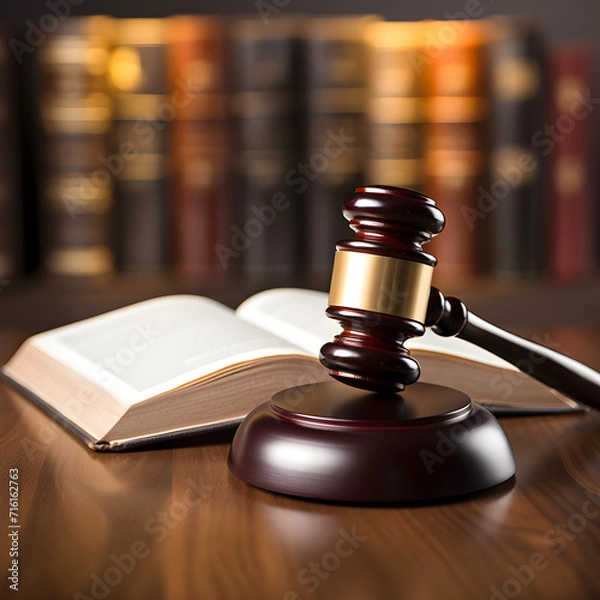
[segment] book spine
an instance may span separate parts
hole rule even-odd
[[[110,130],[112,118],[112,105],[106,77],[107,59],[112,37],[112,21],[105,17],[72,17],[56,35],[50,36],[38,51],[38,71],[41,91],[39,105],[43,142],[43,177],[41,207],[42,262],[46,271],[52,274],[70,276],[87,276],[102,275],[112,272],[114,267],[113,226],[113,190],[112,177],[103,162],[110,154]]]
[[[2,30],[0,34],[0,196],[0,291],[7,281],[23,271],[22,199],[18,177],[20,169],[19,153],[20,147],[19,139],[16,90],[17,86],[17,77],[12,56],[8,49],[8,31]]]
[[[560,135],[554,139],[546,138],[543,150],[549,157],[549,183],[551,204],[550,213],[550,270],[554,279],[562,283],[590,278],[594,271],[594,225],[597,215],[594,209],[595,186],[592,161],[592,137],[594,128],[592,108],[586,105],[586,98],[593,88],[593,50],[587,47],[561,46],[552,53],[550,65],[551,72],[550,95],[550,122],[556,126]]]
[[[478,191],[484,183],[487,170],[485,124],[488,113],[487,85],[485,78],[485,28],[481,23],[448,21],[429,24],[427,34],[429,40],[435,40],[440,48],[434,53],[426,51],[421,62],[424,66],[426,91],[424,152],[425,192],[438,202],[446,217],[445,231],[428,246],[428,250],[439,258],[436,276],[442,279],[469,279],[480,269],[479,259],[482,240],[482,229],[472,215],[477,211]],[[456,34],[447,36],[449,28]]]
[[[302,210],[298,198],[287,182],[300,160],[297,96],[297,74],[299,58],[297,18],[271,18],[267,28],[261,19],[243,18],[233,21],[231,29],[231,45],[234,77],[233,107],[235,123],[235,162],[234,223],[230,232],[233,261],[239,261],[243,272],[250,275],[271,273],[286,276],[295,272],[299,261]]]
[[[491,182],[488,191],[490,210],[486,222],[490,247],[489,270],[495,274],[540,275],[545,268],[546,252],[547,207],[544,198],[543,152],[539,142],[544,130],[545,118],[545,63],[543,43],[535,22],[526,20],[497,18],[492,27],[492,42],[490,46],[492,106],[492,117],[490,125],[491,151]]]
[[[119,265],[123,270],[160,271],[166,268],[169,256],[168,247],[168,186],[167,128],[176,110],[167,87],[166,24],[165,19],[122,19],[117,21],[115,43],[110,62],[110,79],[115,105],[113,152],[115,158],[116,198],[118,230],[117,247]]]
[[[303,56],[304,80],[302,85],[305,129],[303,164],[307,165],[305,198],[307,236],[303,254],[307,272],[319,278],[330,275],[337,241],[349,235],[348,223],[342,216],[342,204],[348,193],[364,183],[366,167],[366,116],[368,59],[366,33],[372,17],[318,17],[307,19],[303,25]]]
[[[418,59],[424,56],[425,30],[422,23],[395,23],[379,22],[371,25],[368,32],[369,52],[368,149],[367,178],[369,182],[410,188],[422,191],[424,185],[423,162],[423,139],[424,135],[423,114],[424,108],[423,63]]]
[[[229,181],[230,144],[228,78],[225,23],[221,20],[205,17],[177,16],[169,20],[169,77],[172,97],[181,98],[171,126],[171,223],[173,259],[176,271],[183,276],[195,276],[216,273],[229,266],[228,259],[219,260],[218,245],[227,243],[225,232],[230,221],[231,195]]]

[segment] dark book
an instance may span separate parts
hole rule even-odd
[[[551,205],[549,219],[550,270],[554,279],[560,282],[570,282],[591,277],[594,272],[595,236],[595,205],[596,191],[592,157],[593,133],[595,129],[594,108],[588,98],[593,97],[594,68],[593,51],[590,47],[563,45],[556,48],[550,57],[550,123],[557,128],[559,135],[554,139],[547,137],[541,150],[549,159],[548,180]]]
[[[117,242],[118,265],[124,270],[159,271],[166,268],[169,256],[167,128],[177,110],[174,100],[168,95],[166,44],[166,19],[121,19],[116,22],[115,47],[110,58],[110,81],[114,96],[115,114],[113,147],[114,171],[116,184]]]
[[[309,273],[319,276],[330,275],[336,242],[349,235],[348,222],[342,217],[341,204],[350,191],[365,183],[367,134],[366,122],[368,72],[368,58],[366,38],[367,28],[376,18],[368,16],[309,17],[303,23],[302,48],[303,86],[302,84],[304,147],[303,164],[307,170],[293,180],[295,189],[306,208],[306,235],[304,249],[305,265]]]
[[[41,142],[42,176],[40,214],[42,264],[48,273],[60,275],[92,276],[110,273],[114,267],[113,220],[113,178],[105,163],[110,157],[110,131],[112,120],[112,106],[106,75],[113,31],[111,18],[99,17],[73,17],[63,23],[54,35],[50,35],[38,51],[39,114],[42,137]]]
[[[172,95],[177,104],[170,133],[172,253],[175,270],[186,277],[215,273],[231,267],[229,257],[219,255],[219,245],[229,243],[231,215],[231,186],[229,181],[231,149],[229,113],[229,81],[225,22],[217,17],[176,16],[169,20],[169,79]]]
[[[425,48],[425,25],[421,22],[377,22],[368,27],[369,60],[368,68],[369,80],[367,181],[372,183],[405,187],[422,191],[424,183],[423,165],[424,107],[424,72],[427,67]]]
[[[0,197],[0,292],[8,281],[21,273],[23,269],[23,208],[19,177],[20,165],[20,139],[18,125],[17,96],[18,84],[14,58],[11,54],[7,43],[10,33],[7,29],[0,29]]]
[[[267,27],[260,18],[238,18],[231,23],[231,41],[233,84],[233,105],[236,149],[233,168],[235,175],[234,202],[234,220],[230,230],[230,241],[219,249],[221,258],[231,266],[240,264],[243,272],[250,275],[267,273],[288,274],[296,272],[300,257],[300,242],[304,227],[302,220],[306,177],[300,173],[301,167],[299,114],[297,89],[298,83],[299,47],[298,18],[271,18]]]
[[[440,259],[435,278],[443,280],[472,277],[479,269],[483,234],[481,223],[477,218],[478,196],[485,183],[487,171],[485,123],[488,115],[488,97],[486,73],[486,29],[483,23],[446,21],[427,24],[427,38],[439,41],[439,52],[425,52],[426,119],[424,160],[425,192],[436,200],[446,216],[446,230],[428,245],[428,250]],[[448,30],[455,32],[454,36],[448,36]]]
[[[490,124],[491,156],[491,179],[484,202],[486,215],[485,220],[489,242],[489,270],[495,274],[540,275],[544,269],[546,261],[546,249],[547,207],[544,201],[544,181],[543,166],[545,138],[544,127],[546,123],[546,86],[545,47],[538,24],[528,19],[508,18],[492,19],[492,35],[490,47],[492,107],[492,118]]]

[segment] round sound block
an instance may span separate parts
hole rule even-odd
[[[471,401],[467,395],[454,389],[423,383],[414,384],[400,393],[383,395],[352,388],[336,381],[292,388],[279,393],[249,414],[235,434],[229,457],[229,468],[241,480],[267,490],[296,496],[333,501],[364,502],[387,502],[432,500],[476,491],[499,484],[514,475],[516,466],[514,456],[505,432],[490,412]]]

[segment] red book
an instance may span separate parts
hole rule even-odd
[[[171,216],[174,265],[177,272],[185,276],[196,276],[222,272],[227,265],[222,265],[216,251],[217,244],[225,239],[222,233],[229,220],[230,197],[228,184],[229,134],[227,104],[226,36],[224,23],[218,18],[199,16],[176,16],[169,19],[169,43],[168,50],[172,99],[177,105],[171,127]]]
[[[593,51],[590,47],[565,45],[556,49],[551,58],[552,85],[550,122],[556,130],[556,135],[548,138],[545,149],[550,161],[550,194],[551,200],[550,233],[550,267],[553,278],[562,282],[580,280],[592,275],[594,268],[594,200],[595,194],[591,158],[594,112],[594,107],[590,105],[589,96],[592,90],[593,74]]]

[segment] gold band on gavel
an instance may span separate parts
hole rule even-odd
[[[357,252],[337,250],[335,256],[328,305],[359,309],[401,317],[424,323],[433,273],[433,267],[420,263],[392,257]]]

